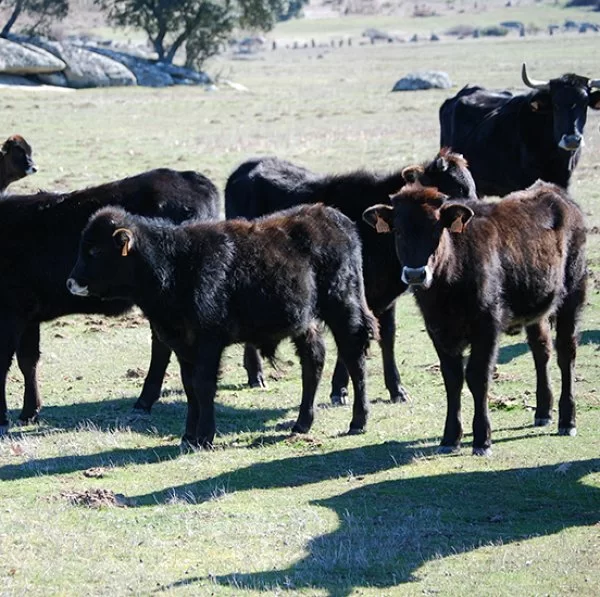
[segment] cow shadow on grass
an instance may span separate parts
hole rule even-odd
[[[11,436],[29,436],[42,435],[52,431],[72,431],[87,427],[103,432],[108,432],[127,427],[138,433],[147,434],[182,435],[187,409],[187,404],[183,390],[170,390],[162,397],[180,395],[181,400],[171,401],[160,400],[153,406],[151,415],[141,416],[132,413],[132,407],[137,398],[125,397],[58,405],[44,405],[40,415],[40,425],[12,426],[10,432]],[[298,407],[248,408],[238,408],[219,403],[218,398],[215,405],[217,424],[220,432],[243,431],[253,432],[273,428],[284,419],[291,421]],[[13,421],[17,418],[18,410],[12,414]]]
[[[514,359],[530,352],[528,344],[525,342],[521,342],[505,346],[503,346],[499,349],[497,361],[498,364],[506,364]],[[600,345],[600,330],[586,330],[581,333],[579,339],[579,345],[594,344]],[[533,359],[532,361],[532,370],[533,368]]]
[[[155,591],[168,591],[177,587],[209,582],[243,591],[248,590],[268,593],[307,589],[337,597],[353,594],[357,588],[374,586],[383,590],[403,584],[420,582],[419,569],[430,561],[472,551],[484,546],[516,543],[535,537],[552,535],[570,528],[598,525],[600,513],[600,489],[586,484],[585,477],[600,470],[600,458],[571,463],[497,471],[460,472],[379,482],[355,488],[336,496],[310,502],[313,506],[330,509],[336,513],[339,523],[333,532],[310,539],[305,547],[308,555],[286,568],[211,577],[184,578]],[[392,460],[380,451],[378,456],[383,464]],[[363,473],[374,472],[372,467],[363,467]],[[319,476],[313,474],[309,482],[319,481]],[[421,584],[414,592],[427,592]],[[355,465],[355,455],[350,460],[350,467]]]

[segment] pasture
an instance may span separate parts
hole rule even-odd
[[[217,434],[215,450],[181,455],[178,447],[185,416],[185,401],[175,360],[171,363],[161,399],[149,420],[130,421],[129,412],[140,390],[150,354],[150,328],[137,311],[117,319],[89,316],[68,317],[42,325],[42,358],[39,377],[44,404],[40,424],[13,429],[0,443],[0,594],[5,595],[438,595],[595,595],[600,582],[600,112],[589,111],[586,144],[570,190],[587,215],[590,280],[577,363],[578,437],[558,437],[555,426],[534,429],[535,376],[524,335],[504,337],[491,394],[494,454],[489,458],[471,457],[472,398],[463,391],[464,446],[459,456],[436,455],[445,415],[445,394],[436,356],[411,296],[402,296],[397,305],[397,361],[411,400],[404,404],[389,404],[377,345],[368,360],[371,415],[365,435],[346,436],[351,408],[327,405],[335,351],[330,350],[317,399],[317,418],[309,436],[291,436],[282,426],[294,420],[300,400],[299,365],[288,342],[280,348],[278,369],[267,368],[268,390],[246,389],[240,346],[225,353],[217,396]],[[221,85],[215,92],[196,88],[87,90],[73,93],[2,91],[3,136],[19,132],[31,143],[39,173],[13,185],[12,192],[69,189],[100,183],[159,166],[200,170],[223,189],[227,176],[244,158],[272,153],[324,173],[364,167],[388,171],[432,157],[438,148],[438,106],[467,82],[520,89],[520,65],[525,60],[533,78],[549,78],[570,71],[598,78],[597,34],[471,40],[265,52],[252,59],[215,58],[207,70],[247,86],[246,94]],[[454,90],[390,93],[393,83],[407,72],[425,68],[446,70],[455,84]],[[20,371],[13,366],[7,384],[12,420],[19,414],[23,386]],[[302,22],[283,25],[276,33],[291,40],[309,25]],[[369,18],[348,20],[347,27],[369,26]],[[325,30],[344,25],[323,20],[312,24]],[[551,370],[556,396],[560,386],[555,360]]]

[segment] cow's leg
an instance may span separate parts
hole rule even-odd
[[[0,337],[2,341],[0,344],[0,437],[8,431],[9,425],[6,395],[6,383],[8,371],[17,347],[18,342],[21,329],[17,323],[11,319],[2,319],[0,322]]]
[[[292,429],[293,433],[307,433],[311,428],[314,418],[314,399],[321,376],[324,364],[326,348],[321,333],[315,324],[304,333],[293,339],[302,369],[302,398],[298,418]]]
[[[193,364],[181,362],[181,375],[188,402],[188,410],[185,431],[181,445],[202,448],[212,448],[216,429],[214,406],[214,400],[217,388],[218,371],[223,347],[219,345],[205,345],[199,351]]]
[[[447,400],[447,409],[444,432],[438,452],[443,453],[451,453],[456,451],[460,448],[463,432],[461,414],[461,392],[464,381],[464,368],[462,355],[448,354],[442,348],[437,346],[434,342],[440,362],[440,367],[445,387]]]
[[[471,345],[471,350],[466,369],[466,381],[473,396],[474,404],[473,431],[473,455],[491,455],[491,427],[488,408],[488,389],[496,359],[498,342],[498,335],[494,331],[494,324],[490,322],[490,325],[485,327]]]
[[[265,382],[261,359],[257,349],[253,345],[247,344],[244,347],[243,365],[246,370],[248,378],[248,385],[252,388],[266,388],[266,382]]]
[[[365,431],[368,415],[369,406],[366,394],[366,378],[365,353],[355,350],[343,351],[343,357],[347,366],[352,381],[353,389],[353,409],[352,418],[349,429],[350,434],[361,433]]]
[[[364,315],[353,313],[346,308],[347,317],[336,318],[327,322],[334,336],[339,356],[346,366],[353,384],[353,413],[349,430],[351,434],[364,432],[367,422],[369,405],[366,394],[366,368],[365,359],[371,333]],[[365,320],[365,324],[352,329],[348,326],[348,321]],[[343,314],[345,310],[341,308],[336,311]]]
[[[343,405],[347,404],[348,389],[347,388],[350,378],[348,370],[345,364],[338,353],[338,357],[336,363],[332,379],[330,400],[333,405]]]
[[[150,365],[144,383],[141,393],[133,408],[134,413],[143,414],[149,414],[154,403],[159,399],[165,375],[170,359],[172,350],[159,339],[153,328],[151,328],[152,334],[151,357]]]
[[[550,385],[549,374],[548,370],[550,358],[552,353],[552,342],[550,334],[549,320],[545,319],[541,321],[526,327],[527,340],[533,356],[536,373],[536,409],[534,417],[534,426],[545,426],[550,424],[552,420],[553,397]]]
[[[37,378],[37,367],[40,356],[40,325],[36,322],[32,322],[26,326],[20,338],[16,352],[18,365],[24,377],[24,384],[23,407],[18,420],[23,423],[36,422],[41,408],[41,402]]]
[[[585,302],[585,280],[583,280],[579,287],[567,297],[556,314],[556,348],[558,364],[561,371],[561,392],[559,402],[559,410],[558,433],[562,435],[576,436],[576,413],[573,389],[574,381],[574,370],[577,347],[577,326],[580,314]]]
[[[378,318],[379,323],[380,341],[380,345],[382,353],[383,365],[385,384],[393,403],[406,402],[409,397],[408,393],[401,383],[400,374],[396,366],[394,349],[396,324],[395,323],[395,301],[388,309],[380,314]]]

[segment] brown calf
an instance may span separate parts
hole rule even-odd
[[[500,334],[525,327],[537,374],[535,426],[551,423],[553,399],[547,371],[552,348],[549,317],[555,317],[557,357],[562,377],[558,426],[560,435],[576,435],[573,394],[574,364],[577,344],[576,327],[584,303],[586,290],[585,227],[581,210],[564,190],[555,185],[539,181],[527,189],[510,194],[500,202],[453,201],[432,189],[410,184],[392,198],[392,206],[382,205],[365,210],[364,219],[380,232],[394,231],[397,256],[402,266],[402,280],[414,288],[414,294],[439,357],[447,395],[447,416],[440,450],[445,453],[459,449],[462,434],[460,395],[465,377],[474,399],[473,454],[485,455],[491,453],[491,432],[487,404],[488,387],[496,359]],[[465,371],[463,364],[463,352],[469,346],[471,351]]]

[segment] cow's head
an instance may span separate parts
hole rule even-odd
[[[13,135],[6,140],[0,149],[0,156],[2,163],[3,173],[2,189],[12,183],[38,171],[32,157],[32,148],[21,135]]]
[[[524,84],[537,91],[531,97],[529,104],[532,111],[552,114],[555,141],[560,148],[566,151],[574,152],[584,145],[583,133],[587,117],[587,108],[600,109],[600,90],[596,89],[600,87],[600,81],[573,74],[566,74],[558,78],[547,81],[543,81],[532,79],[527,75],[526,64],[522,65],[522,77]]]
[[[380,233],[394,233],[396,252],[402,267],[402,281],[408,285],[427,288],[431,286],[436,269],[445,258],[445,234],[461,234],[473,215],[473,211],[468,206],[458,202],[447,200],[447,196],[440,193],[436,189],[423,187],[418,184],[411,184],[406,186],[397,194],[391,197],[392,205],[375,205],[364,212],[363,219]]]
[[[131,216],[121,208],[103,208],[91,217],[82,234],[77,261],[67,281],[67,288],[74,295],[83,297],[94,296],[106,299],[131,299],[133,272],[132,255],[136,250],[135,234],[130,222]]]
[[[434,159],[421,165],[409,166],[403,169],[402,176],[407,183],[418,183],[426,187],[436,187],[446,194],[454,198],[477,199],[476,186],[466,160],[461,154],[452,152],[450,148],[442,148]]]

